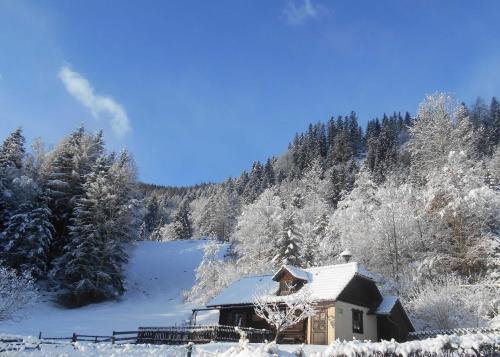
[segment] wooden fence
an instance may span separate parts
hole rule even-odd
[[[433,338],[439,335],[455,335],[459,336],[469,334],[483,333],[484,334],[500,334],[500,329],[496,328],[480,327],[475,328],[465,328],[443,329],[435,329],[420,331],[410,332],[408,338],[410,340],[421,340],[429,338]]]
[[[240,331],[245,333],[250,342],[257,343],[261,343],[267,340],[271,340],[274,336],[271,331],[262,329],[244,328],[232,326],[216,325],[208,325],[204,326],[168,327],[140,327],[137,336],[137,343],[162,344],[184,344],[191,342],[198,344],[207,343],[212,341],[229,342],[237,342],[240,338]]]

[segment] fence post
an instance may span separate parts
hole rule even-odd
[[[72,338],[72,342],[77,342],[77,337],[76,333],[73,333]]]
[[[40,341],[42,337],[42,333],[40,330],[38,338]]]
[[[187,351],[186,357],[192,357],[192,354],[193,344],[194,346],[193,342],[189,342],[186,347]]]
[[[111,344],[115,344],[115,331],[113,330],[111,342],[113,343]]]

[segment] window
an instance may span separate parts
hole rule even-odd
[[[363,332],[363,312],[364,311],[352,309],[352,318],[353,332],[362,334]]]
[[[234,316],[233,326],[237,326],[241,327],[243,323],[243,314],[241,313],[235,313]]]

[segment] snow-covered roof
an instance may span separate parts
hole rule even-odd
[[[374,280],[370,273],[356,262],[348,263],[303,269],[291,267],[298,270],[291,274],[300,273],[306,278],[306,286],[310,291],[313,299],[318,301],[325,300],[336,300],[343,290],[356,275]],[[264,288],[271,294],[276,294],[278,287],[278,283],[272,280],[274,276],[269,274],[242,278],[228,287],[220,294],[210,301],[207,306],[251,304],[256,294],[261,294]],[[287,270],[291,266],[286,266]]]
[[[256,295],[262,293],[275,294],[280,284],[272,280],[272,275],[260,275],[244,277],[235,282],[225,289],[217,296],[206,305],[208,306],[231,305],[246,304],[250,304]]]
[[[398,296],[384,296],[382,301],[379,305],[375,311],[375,314],[380,315],[390,315],[393,308],[398,300]]]
[[[305,281],[309,281],[310,277],[308,273],[308,272],[303,269],[294,266],[288,265],[284,265],[276,272],[272,278],[274,280],[276,280],[279,276],[283,270],[284,270],[288,271],[291,275],[298,279]]]

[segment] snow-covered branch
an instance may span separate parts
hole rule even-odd
[[[286,296],[275,296],[262,293],[254,297],[253,303],[256,315],[263,319],[276,329],[275,341],[277,341],[281,332],[307,318],[312,316],[316,313],[310,291],[305,287],[297,292]],[[291,285],[288,290],[294,291]]]

